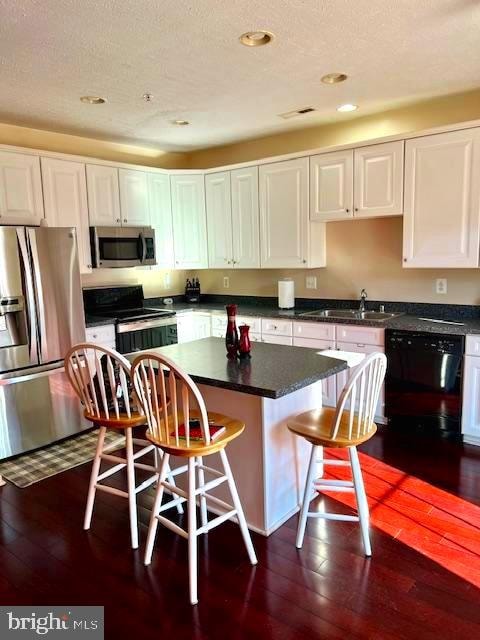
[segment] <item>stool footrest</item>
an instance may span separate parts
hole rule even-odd
[[[188,539],[188,533],[180,527],[168,519],[163,516],[159,515],[155,516],[157,517],[158,521],[175,533],[176,533],[184,538]]]
[[[201,527],[196,530],[196,536],[206,533],[210,530],[218,526],[224,522],[230,519],[237,514],[237,509],[232,510],[227,512],[221,515],[216,517],[205,525]]]

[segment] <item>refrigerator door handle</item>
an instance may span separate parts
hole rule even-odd
[[[17,228],[17,237],[24,270],[26,291],[27,305],[28,321],[30,334],[29,339],[29,354],[31,362],[38,359],[38,344],[37,321],[35,311],[35,301],[34,288],[29,259],[26,238],[24,233],[24,229]]]
[[[34,233],[29,233],[29,242],[34,276],[35,280],[36,296],[38,316],[39,331],[38,340],[39,352],[41,356],[40,362],[48,360],[48,357],[47,331],[45,313],[45,305],[43,293],[43,289],[40,271],[39,261],[37,248],[36,237]]]

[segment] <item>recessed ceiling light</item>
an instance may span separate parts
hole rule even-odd
[[[273,40],[274,36],[272,33],[264,30],[260,30],[256,31],[251,31],[245,33],[240,36],[240,42],[246,46],[252,47],[256,47],[265,45],[269,43]]]
[[[333,72],[335,73],[330,73],[325,75],[321,78],[321,82],[325,83],[326,84],[334,84],[343,82],[347,79],[347,75],[343,73],[339,73]]]
[[[358,109],[358,106],[354,104],[346,103],[348,104],[344,104],[337,107],[337,111],[344,113],[345,112],[350,112],[354,111]]]
[[[103,98],[98,96],[94,96],[86,95],[88,96],[84,96],[80,97],[80,101],[83,103],[92,104],[104,104],[107,100]]]
[[[185,126],[190,124],[190,122],[186,120],[178,119],[173,121],[172,120],[172,124],[180,126]]]

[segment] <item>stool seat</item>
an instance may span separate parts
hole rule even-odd
[[[367,430],[361,434],[350,435],[350,425],[351,417],[349,411],[344,411],[341,417],[336,435],[332,438],[331,433],[336,414],[336,408],[324,407],[324,408],[308,411],[291,418],[287,423],[288,429],[297,435],[303,437],[314,445],[336,448],[340,448],[356,446],[370,439],[377,430],[376,424],[372,422]]]
[[[168,454],[180,457],[190,457],[210,455],[219,451],[225,447],[227,443],[239,436],[244,430],[245,424],[240,421],[222,414],[211,412],[207,412],[209,423],[225,427],[226,430],[208,444],[205,444],[203,440],[197,441],[190,439],[188,447],[185,439],[179,437],[179,444],[175,445],[174,424],[173,414],[168,416],[168,426],[167,430],[171,435],[168,443],[165,438],[161,439],[157,436],[149,429],[146,433],[147,439]],[[189,420],[200,418],[200,412],[193,410],[189,412]],[[183,412],[178,412],[178,424],[184,424]],[[162,419],[160,433],[165,433],[164,422]]]
[[[91,414],[88,410],[84,410],[84,416],[85,418],[98,426],[115,429],[124,429],[133,428],[138,426],[142,426],[146,424],[146,419],[144,415],[134,412],[129,416],[125,413],[120,413],[118,418],[115,416],[108,417],[102,413],[98,415]]]

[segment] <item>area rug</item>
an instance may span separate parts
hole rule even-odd
[[[92,461],[95,453],[98,434],[98,430],[94,430],[78,436],[18,457],[0,464],[0,474],[6,480],[20,488],[24,488],[67,470]],[[104,444],[110,450],[124,447],[124,436],[112,431],[107,431]]]

